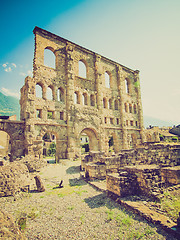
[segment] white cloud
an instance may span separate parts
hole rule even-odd
[[[13,65],[16,69],[17,65],[14,63],[12,63],[12,67]]]
[[[2,65],[5,69],[7,66],[7,64],[5,63]]]
[[[29,74],[27,75],[32,75],[32,71],[30,70],[29,69],[27,73]]]
[[[18,98],[20,97],[20,94],[16,92],[13,92],[13,91],[3,87],[1,89],[2,93],[6,95],[7,96],[12,96]]]
[[[10,67],[7,68],[6,67],[4,71],[9,72],[13,71],[12,70],[12,68]]]
[[[26,76],[26,74],[22,72],[18,73],[22,76]]]
[[[19,74],[22,76],[32,76],[32,72],[33,71],[29,70],[25,73],[26,72],[20,72]]]

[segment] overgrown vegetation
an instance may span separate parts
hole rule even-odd
[[[47,154],[49,156],[53,156],[51,157],[55,156],[56,150],[56,143],[54,142],[52,142],[49,147]]]
[[[161,209],[164,210],[171,219],[176,222],[177,219],[179,215],[180,209],[180,196],[175,196],[171,193],[168,191],[167,190],[164,194],[164,196],[161,200]]]

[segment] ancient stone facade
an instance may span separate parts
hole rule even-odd
[[[33,72],[33,77],[27,77],[24,85],[21,90],[21,118],[25,123],[25,144],[26,154],[34,154],[42,158],[43,145],[42,138],[46,132],[56,135],[56,147],[57,145],[56,158],[57,161],[62,158],[73,158],[81,154],[80,137],[83,133],[89,137],[89,144],[90,150],[108,152],[109,148],[108,142],[110,137],[113,137],[114,147],[114,151],[118,152],[123,149],[128,149],[144,142],[143,129],[143,122],[139,76],[139,71],[135,71],[128,68],[98,54],[60,37],[37,27],[34,28],[35,41],[35,46]],[[44,54],[47,49],[51,51],[55,58],[55,68],[44,66]],[[80,71],[80,64],[84,69],[83,77]],[[38,87],[41,91],[41,97],[37,96]],[[49,90],[51,94],[50,100],[48,94]]]

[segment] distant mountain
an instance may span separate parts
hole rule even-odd
[[[160,119],[152,118],[154,117],[144,116],[144,126],[146,129],[149,125],[153,126],[164,127],[170,127],[176,125],[178,124],[169,121],[165,121]]]
[[[20,107],[19,100],[17,98],[9,96],[5,96],[4,94],[0,92],[0,116],[9,116],[16,115],[18,121],[20,118]]]

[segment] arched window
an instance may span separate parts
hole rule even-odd
[[[74,103],[77,104],[78,102],[78,95],[76,91],[74,94]]]
[[[76,104],[80,104],[80,96],[78,92],[75,92],[74,95],[74,103]]]
[[[132,113],[132,104],[129,104],[129,112]]]
[[[53,96],[52,87],[49,86],[47,89],[46,96],[47,99],[49,100],[53,100]]]
[[[112,99],[109,99],[108,104],[108,109],[112,109]]]
[[[114,104],[115,110],[118,110],[118,102],[117,98],[114,102]]]
[[[125,79],[125,90],[128,95],[130,92],[130,87],[129,89],[130,84],[128,79]]]
[[[38,98],[42,98],[43,96],[42,86],[38,83],[37,82],[35,89],[36,97]]]
[[[58,90],[58,94],[57,95],[58,101],[63,102],[65,102],[65,96],[64,89],[60,87]]]
[[[129,112],[128,111],[127,103],[124,104],[125,110],[125,112]]]
[[[44,49],[44,65],[49,67],[54,68],[56,67],[56,59],[55,55],[53,51],[55,51],[50,47],[48,47]]]
[[[110,88],[110,76],[106,71],[105,73],[105,86],[106,88]]]
[[[106,98],[103,98],[103,107],[106,108],[107,108],[107,102]]]
[[[83,93],[82,98],[82,103],[83,105],[87,105],[87,94],[85,93]]]
[[[91,106],[95,106],[95,97],[92,93],[90,96],[90,102]]]
[[[134,114],[138,113],[137,112],[137,108],[135,103],[134,105]]]
[[[88,77],[87,76],[87,69],[85,64],[81,59],[79,62],[79,77],[84,78]]]

